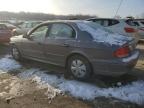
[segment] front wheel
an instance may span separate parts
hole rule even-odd
[[[92,70],[91,66],[89,62],[85,57],[77,55],[70,57],[70,59],[68,61],[67,69],[67,73],[69,73],[71,75],[75,78],[79,80],[88,80],[91,75],[92,71]]]
[[[16,46],[12,46],[11,51],[11,53],[14,59],[18,61],[20,61],[22,58],[20,53],[17,47]]]

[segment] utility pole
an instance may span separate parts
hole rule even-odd
[[[120,2],[117,9],[114,17],[116,17],[120,8],[122,4],[123,0],[120,0]]]

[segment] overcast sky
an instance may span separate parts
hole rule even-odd
[[[97,15],[100,17],[113,17],[115,14],[117,9],[120,2],[120,0],[1,0],[0,3],[0,11],[21,12],[19,11],[32,12],[39,12],[57,14],[67,15],[70,14],[84,14]],[[130,16],[128,15],[136,16],[141,14],[144,13],[144,0],[123,0],[123,2],[118,13],[118,15],[122,16],[123,17]]]

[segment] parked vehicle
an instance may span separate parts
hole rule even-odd
[[[133,19],[121,19],[107,18],[90,18],[92,19],[87,19],[87,21],[92,21],[97,23],[112,31],[116,33],[122,34],[122,35],[134,37],[136,41],[136,43],[138,42],[140,38],[138,34],[137,26],[133,23]]]
[[[13,36],[24,34],[30,30],[31,29],[38,24],[42,23],[40,22],[42,21],[27,21],[25,22],[21,25],[19,25],[19,28],[14,29],[12,32]]]
[[[88,21],[78,21],[59,21],[47,22],[40,24],[24,35],[12,37],[10,42],[12,46],[12,55],[14,59],[18,60],[22,60],[22,58],[26,58],[35,60],[43,62],[61,66],[66,68],[67,72],[65,72],[65,75],[72,75],[74,78],[82,80],[88,79],[91,75],[96,74],[102,75],[117,76],[122,75],[128,72],[134,67],[137,62],[139,56],[139,52],[135,48],[136,46],[133,38],[124,36],[123,35],[115,34],[101,26],[95,23]]]
[[[8,29],[12,31],[12,30],[17,28],[17,27],[9,23],[2,23],[6,25]]]
[[[6,43],[10,41],[11,33],[11,32],[5,24],[1,23],[0,24],[0,43]]]
[[[134,23],[137,25],[138,29],[138,33],[140,37],[140,40],[144,40],[144,19],[134,19]]]

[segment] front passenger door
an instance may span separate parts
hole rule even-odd
[[[44,26],[41,26],[35,29],[29,34],[28,35],[29,38],[24,39],[22,43],[23,43],[22,47],[23,46],[24,53],[25,55],[33,58],[44,59],[43,46],[45,38],[46,35],[48,30],[48,26],[46,25],[42,25]]]

